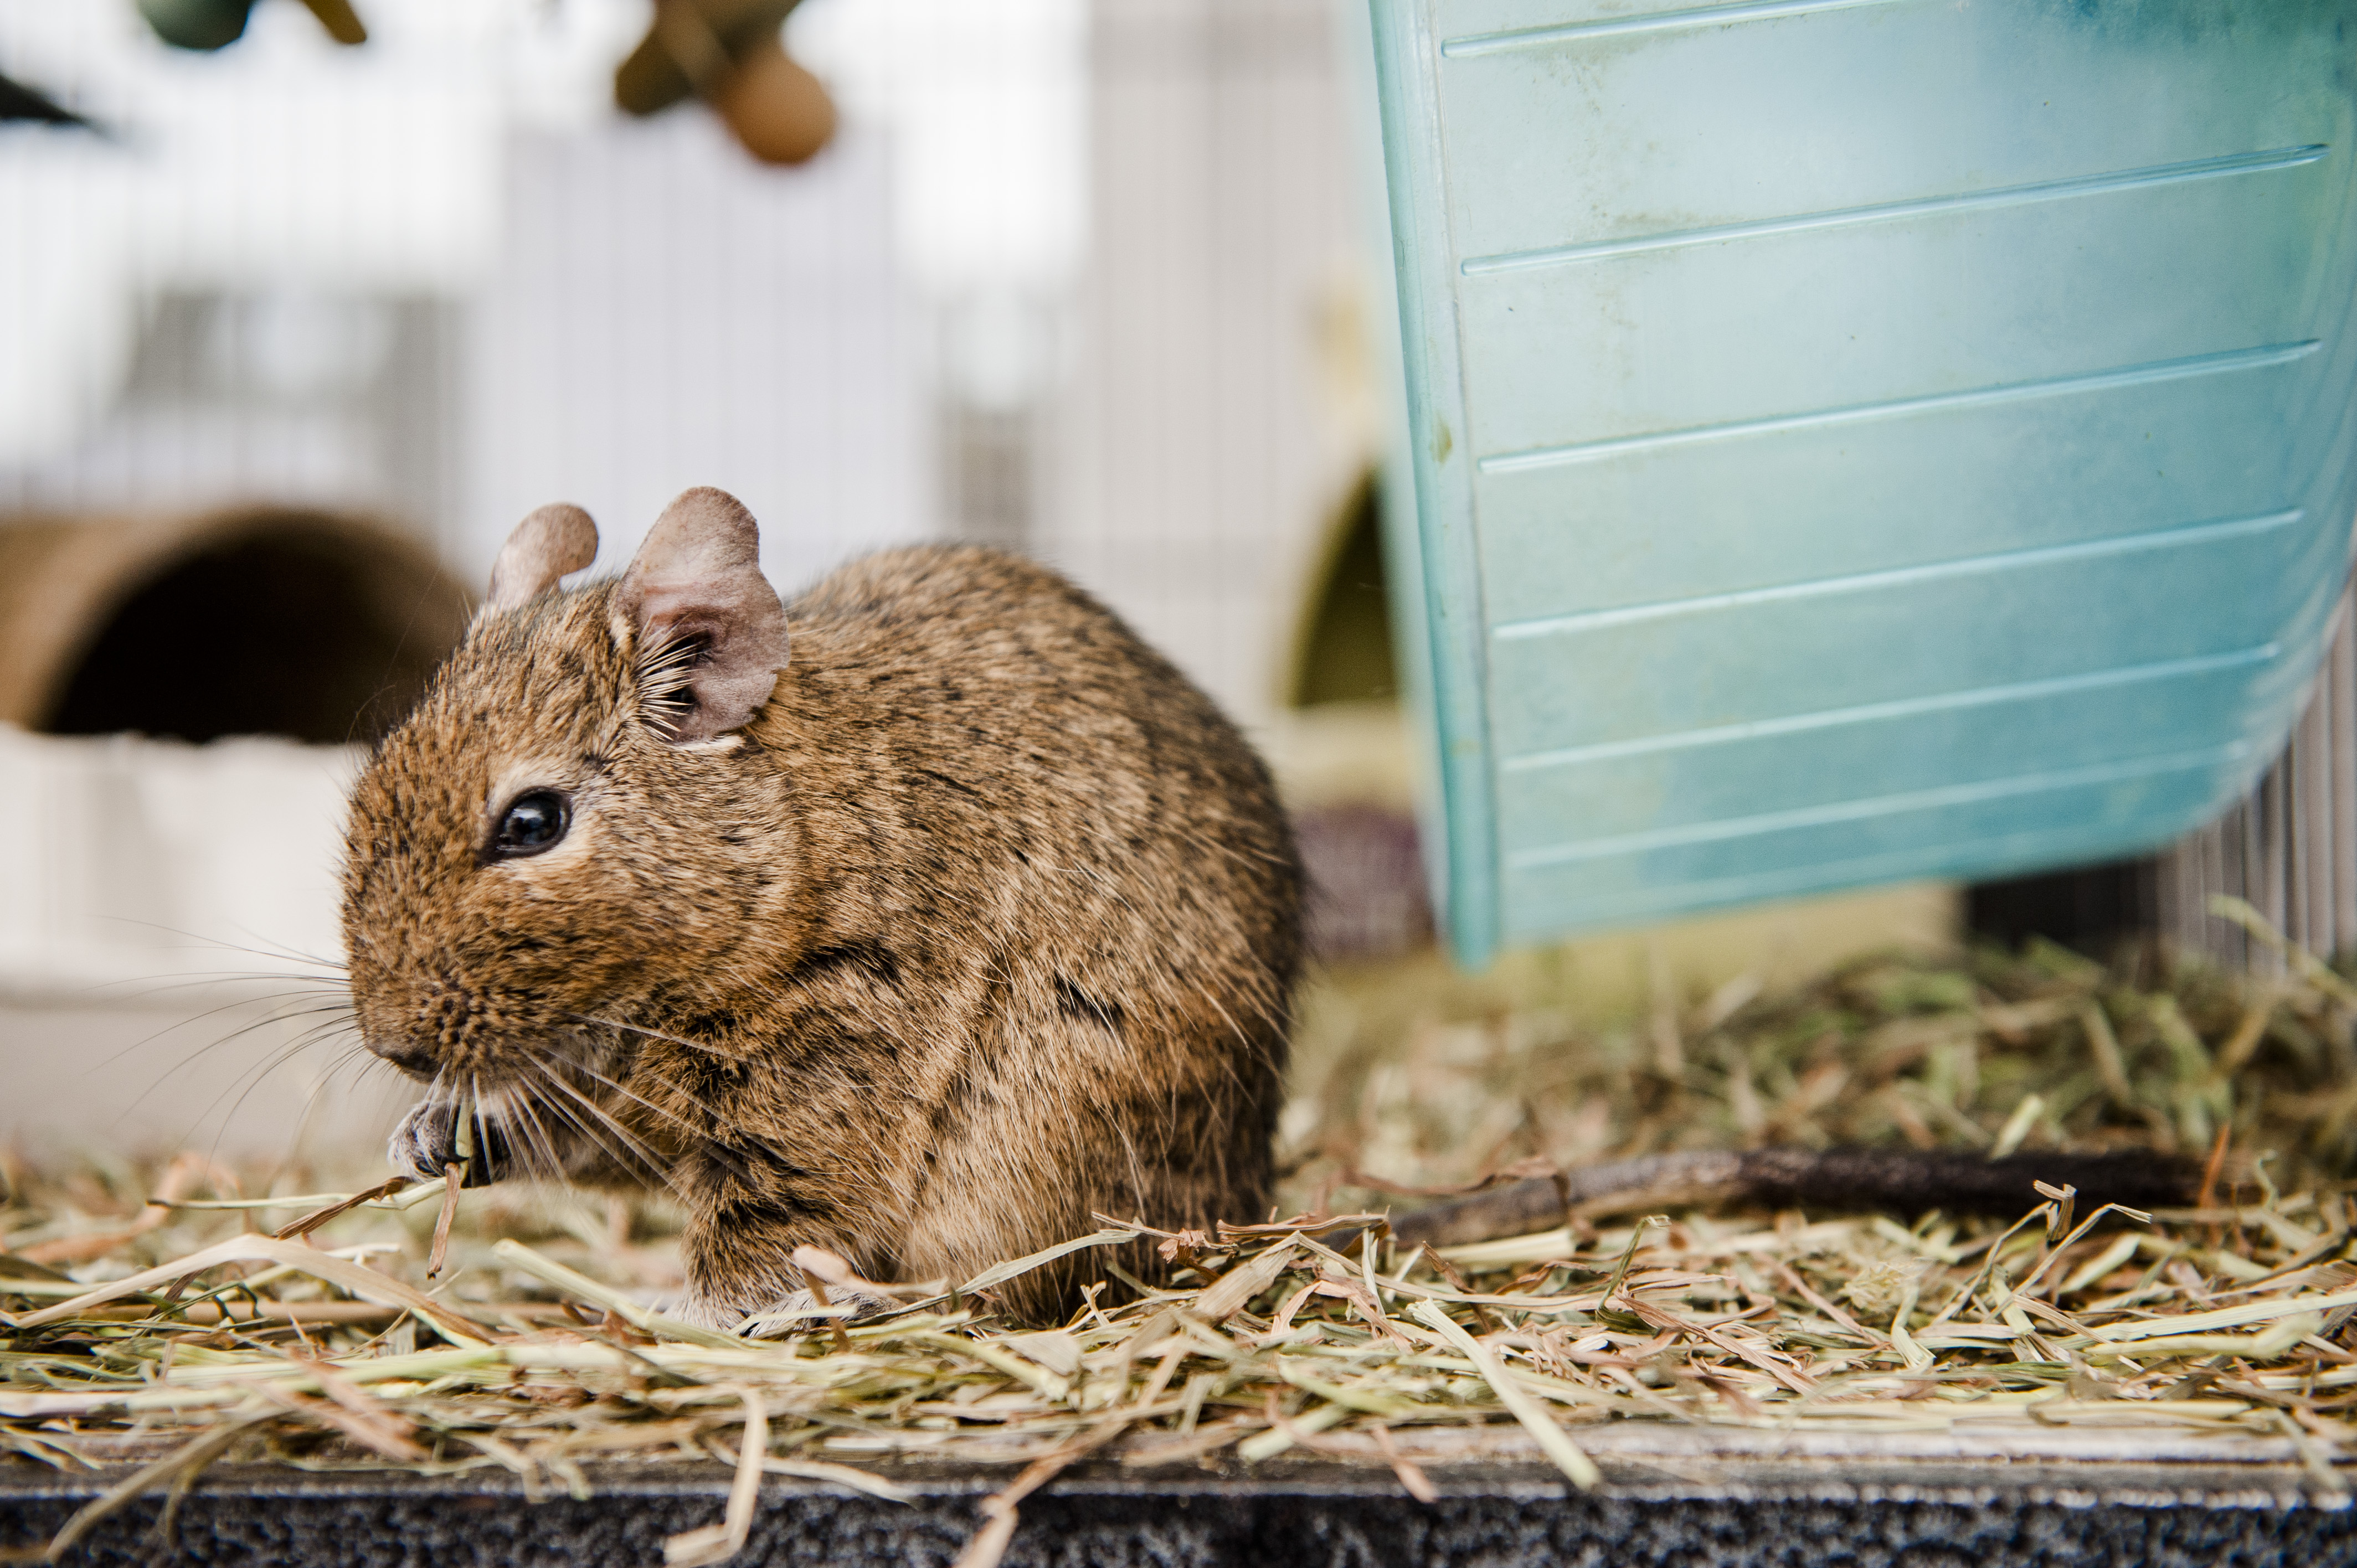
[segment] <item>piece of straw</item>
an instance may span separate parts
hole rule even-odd
[[[1407,1310],[1467,1357],[1506,1407],[1576,1487],[1586,1491],[1601,1484],[1602,1477],[1594,1463],[1521,1387],[1492,1352],[1430,1302],[1417,1302]]]
[[[744,1549],[749,1538],[769,1446],[769,1423],[763,1398],[751,1388],[733,1384],[726,1390],[742,1402],[744,1423],[737,1462],[722,1523],[675,1534],[665,1541],[664,1558],[666,1568],[702,1568],[728,1560]]]

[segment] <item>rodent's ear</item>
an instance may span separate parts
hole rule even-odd
[[[518,524],[504,545],[492,568],[486,607],[499,611],[517,607],[554,585],[564,575],[588,567],[595,558],[599,538],[592,518],[579,507],[560,503],[537,508]]]
[[[619,584],[614,601],[618,636],[636,631],[642,702],[650,723],[678,743],[713,738],[748,723],[767,701],[788,656],[787,623],[782,603],[759,570],[758,524],[736,498],[716,489],[699,487],[682,493],[658,519]]]

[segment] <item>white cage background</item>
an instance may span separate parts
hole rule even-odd
[[[294,0],[260,0],[243,41],[211,56],[161,46],[128,0],[0,0],[0,68],[107,128],[0,127],[0,526],[10,517],[170,512],[266,501],[343,509],[406,529],[475,585],[516,518],[555,498],[587,505],[618,568],[667,498],[692,483],[728,487],[764,521],[764,565],[787,592],[855,553],[895,541],[959,536],[1024,549],[1073,574],[1178,661],[1264,745],[1295,804],[1396,822],[1412,790],[1397,715],[1379,701],[1288,708],[1304,635],[1385,440],[1359,212],[1363,180],[1335,0],[803,0],[786,35],[843,110],[836,142],[802,168],[759,168],[697,107],[631,123],[611,109],[611,70],[649,20],[647,0],[359,0],[371,41],[339,50]],[[283,1154],[301,1126],[328,1141],[368,1138],[388,1102],[356,1092],[254,972],[334,951],[333,867],[350,751],[256,740],[199,747],[0,734],[0,1141],[190,1141]],[[2357,796],[2347,764],[2356,695],[2344,627],[2319,714],[2253,804],[2168,862],[2158,892],[2182,936],[2216,946],[2226,929],[2200,911],[2209,891],[2248,893],[2320,951],[2357,940]],[[1413,932],[1413,868],[1380,831],[1326,869],[1332,883],[1361,877],[1371,946]]]

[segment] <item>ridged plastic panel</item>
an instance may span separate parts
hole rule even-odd
[[[1403,618],[1442,761],[1447,921],[1459,955],[1477,963],[1503,943],[1776,896],[1902,877],[1996,875],[2137,850],[2198,824],[2243,790],[2283,740],[2319,653],[2357,513],[2357,4],[2211,0],[1839,0],[1670,9],[1536,0],[1371,0],[1413,454],[1390,544],[1415,590]]]

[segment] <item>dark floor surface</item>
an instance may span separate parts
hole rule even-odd
[[[1668,1470],[1631,1461],[1607,1465],[1609,1486],[1595,1495],[1571,1494],[1554,1472],[1518,1465],[1433,1466],[1442,1498],[1428,1507],[1405,1496],[1387,1471],[1320,1464],[1262,1466],[1250,1476],[1181,1467],[1136,1475],[1110,1464],[1069,1472],[1026,1502],[1006,1563],[1070,1568],[1273,1563],[1305,1568],[1572,1564],[1581,1568],[1732,1565],[1966,1568],[2357,1564],[2357,1512],[2292,1468],[2266,1466],[1738,1460]],[[214,1470],[179,1503],[170,1545],[154,1533],[164,1499],[150,1497],[113,1517],[65,1557],[68,1563],[506,1568],[590,1563],[659,1568],[667,1535],[719,1521],[729,1477],[720,1466],[638,1466],[593,1471],[593,1496],[529,1500],[511,1477],[486,1472],[434,1479],[394,1474],[302,1475],[282,1470]],[[739,1564],[949,1564],[974,1528],[976,1501],[1006,1479],[1006,1470],[944,1468],[893,1473],[918,1490],[917,1501],[899,1505],[816,1483],[773,1478]],[[106,1480],[0,1460],[0,1547],[38,1546]]]

